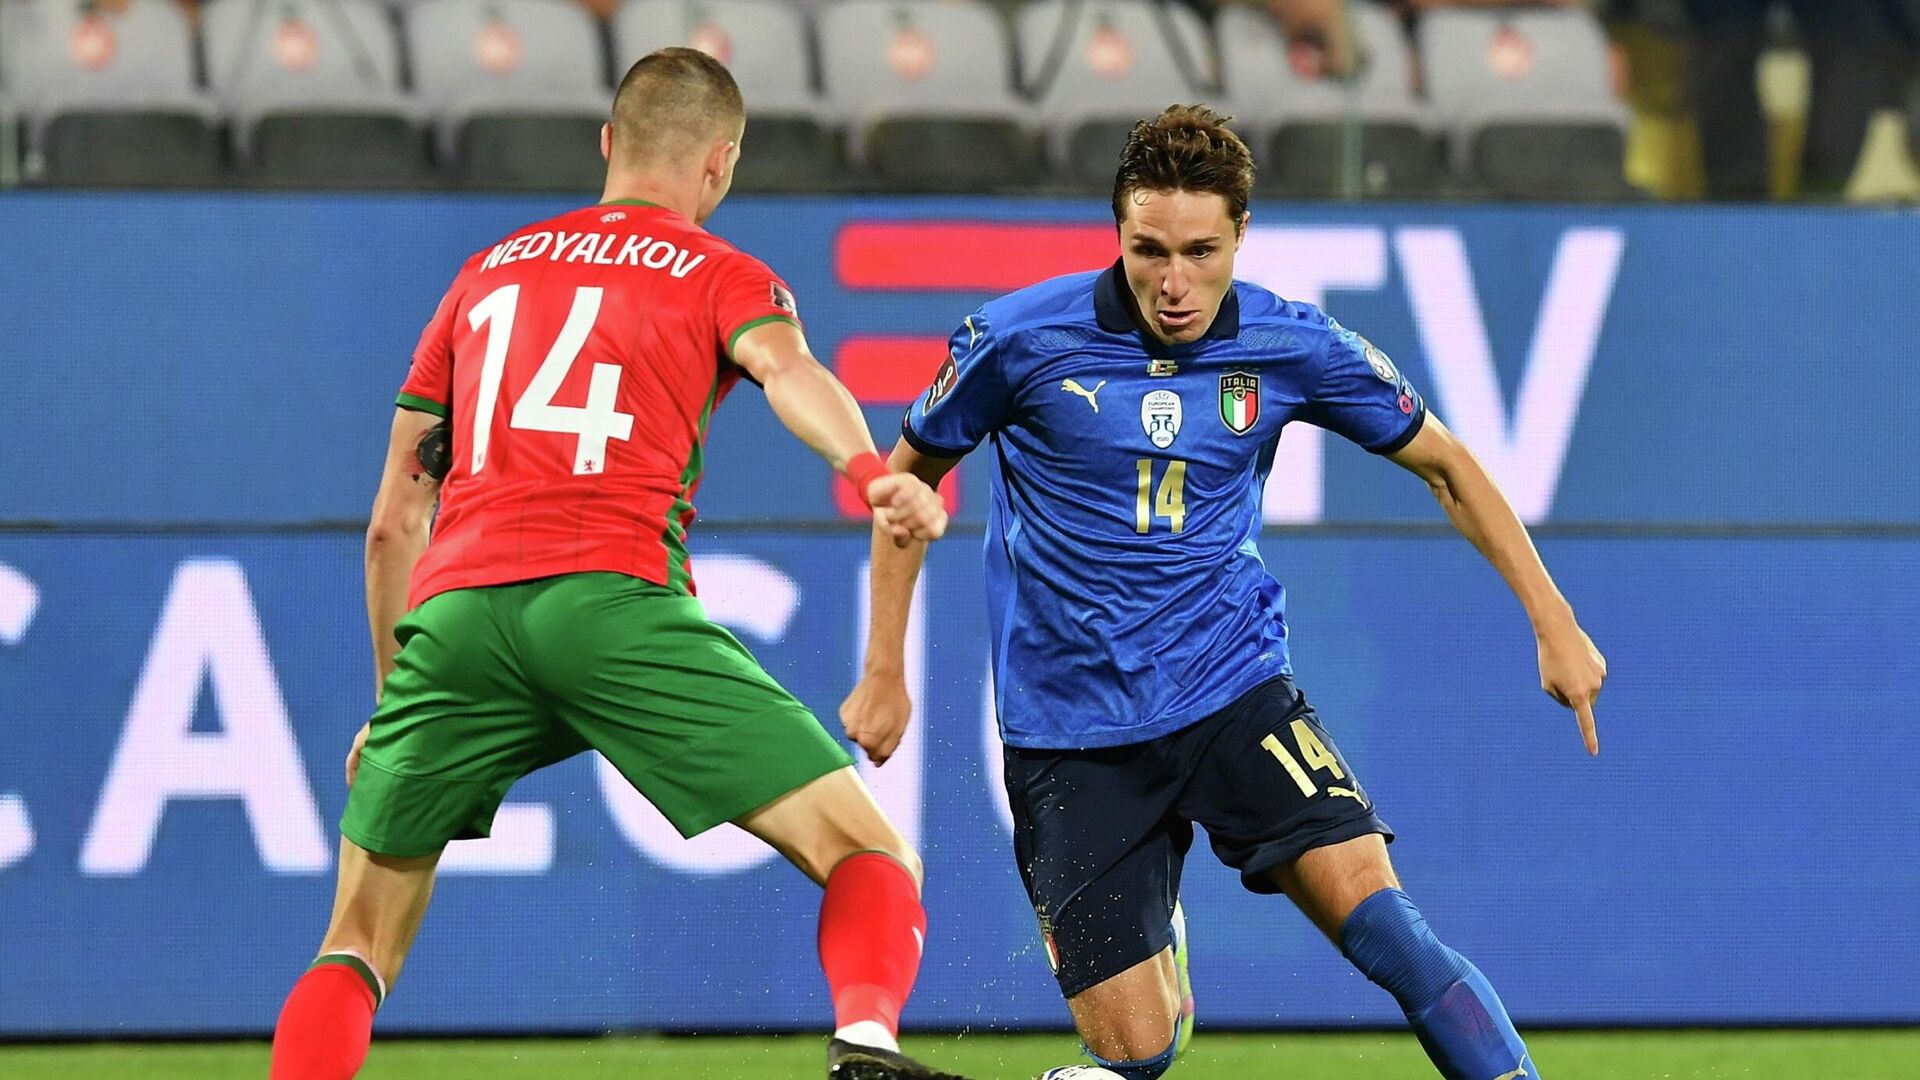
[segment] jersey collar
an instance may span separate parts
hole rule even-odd
[[[1187,348],[1193,344],[1168,346],[1137,323],[1134,317],[1125,280],[1122,260],[1117,261],[1097,278],[1094,287],[1094,305],[1097,322],[1103,330],[1116,334],[1137,333],[1150,352],[1161,352]],[[1229,288],[1213,321],[1201,340],[1214,339],[1229,340],[1238,337],[1240,318],[1237,289]]]

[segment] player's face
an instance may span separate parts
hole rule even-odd
[[[704,223],[729,192],[741,151],[741,142],[744,132],[737,132],[729,139],[710,148],[705,164],[703,188],[695,220],[696,225]]]
[[[1215,193],[1135,190],[1124,200],[1128,215],[1119,223],[1123,264],[1140,318],[1154,336],[1170,345],[1195,341],[1207,333],[1232,282],[1234,258],[1244,234],[1246,215],[1236,222],[1230,217],[1226,197]]]

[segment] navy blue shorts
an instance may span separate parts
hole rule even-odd
[[[1135,745],[1080,751],[1006,748],[1006,786],[1012,810],[1016,857],[1062,991],[1069,998],[1145,960],[1171,945],[1171,917],[1195,823],[1205,827],[1217,858],[1240,873],[1244,887],[1259,894],[1279,892],[1268,874],[1310,850],[1373,833],[1393,837],[1302,694],[1284,675],[1261,684],[1218,713],[1177,732]]]

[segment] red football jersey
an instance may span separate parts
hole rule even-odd
[[[689,593],[694,590],[685,546],[710,415],[741,376],[729,357],[739,333],[769,320],[798,321],[792,293],[767,267],[672,211],[646,203],[611,203],[584,208],[523,228],[467,260],[423,334],[397,404],[452,418],[453,454],[431,540],[411,579],[410,607],[449,589],[507,583],[572,572],[617,571]]]

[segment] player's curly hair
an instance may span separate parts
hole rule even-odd
[[[1254,163],[1247,145],[1227,126],[1232,119],[1203,104],[1175,104],[1154,117],[1141,120],[1131,130],[1120,158],[1113,191],[1113,211],[1117,222],[1125,220],[1127,199],[1136,191],[1180,191],[1214,193],[1226,198],[1230,218],[1237,224],[1248,209],[1254,178]]]

